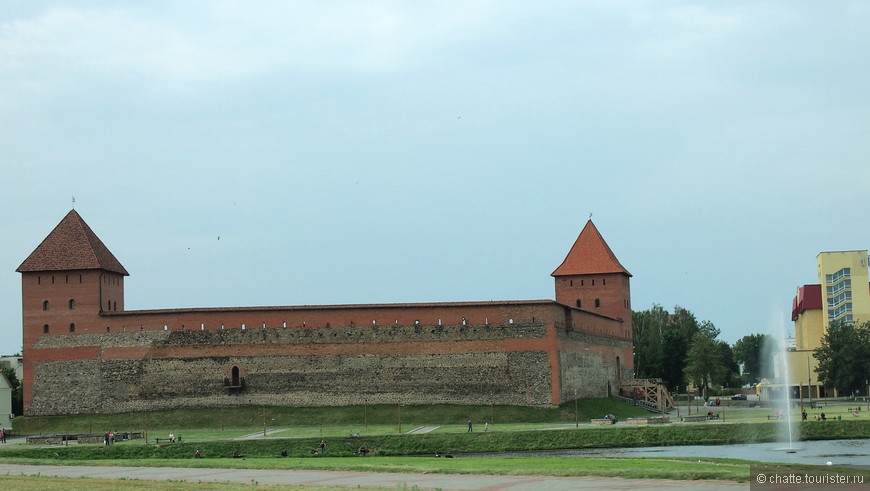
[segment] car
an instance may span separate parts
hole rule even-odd
[[[735,394],[730,398],[733,400],[747,400],[747,395],[745,394]]]

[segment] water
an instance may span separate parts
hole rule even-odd
[[[789,366],[786,343],[787,331],[786,324],[783,317],[779,315],[779,321],[776,323],[779,327],[779,332],[774,335],[777,340],[778,347],[776,355],[777,361],[777,382],[780,386],[777,408],[780,415],[784,418],[786,423],[783,438],[788,443],[788,447],[783,450],[792,453],[798,450],[794,446],[794,442],[797,438],[791,411],[792,404],[791,395],[791,390],[789,386]]]
[[[568,457],[577,456],[620,457],[683,457],[696,458],[700,460],[708,458],[730,458],[763,462],[806,464],[815,465],[824,465],[828,464],[840,466],[866,466],[870,460],[870,440],[864,439],[844,440],[802,441],[799,453],[783,451],[783,443],[768,443],[717,445],[703,445],[627,448],[593,449],[563,449],[543,451],[466,454],[457,454],[457,457]]]

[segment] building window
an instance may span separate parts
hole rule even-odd
[[[844,268],[833,274],[826,275],[826,283],[830,285],[835,283],[843,279],[850,277],[850,268]]]
[[[582,300],[578,299],[576,301],[576,306],[577,308],[581,308],[581,301]]]
[[[600,299],[595,299],[595,307],[598,308],[600,307]]]
[[[70,323],[69,326],[69,332],[71,333],[75,332],[75,325],[74,323]]]
[[[845,291],[834,297],[831,297],[827,299],[828,304],[828,308],[835,308],[839,305],[844,302],[851,301],[852,299],[851,291]]]
[[[48,334],[49,332],[49,325],[47,324],[46,323],[43,327],[43,334]]]
[[[76,308],[76,302],[74,299],[70,299],[69,302],[69,309],[71,310],[75,310]]]
[[[44,311],[48,311],[49,309],[49,305],[50,305],[48,300],[44,300],[42,304],[42,308]]]
[[[851,290],[851,279],[846,279],[845,281],[841,281],[834,285],[826,287],[826,292],[828,297],[834,296],[844,291]]]

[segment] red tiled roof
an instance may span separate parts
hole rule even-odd
[[[129,276],[127,271],[96,235],[75,210],[71,210],[55,228],[15,271],[23,273],[28,272],[101,269]]]
[[[580,275],[614,273],[621,273],[632,276],[619,262],[590,219],[583,229],[561,265],[550,275],[554,277]]]

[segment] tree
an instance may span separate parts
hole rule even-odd
[[[661,377],[663,353],[663,332],[666,328],[670,314],[659,305],[654,305],[652,309],[632,313],[634,349],[634,365],[637,378],[657,378]]]
[[[763,378],[772,378],[772,374],[766,372],[764,367],[769,364],[763,361],[764,351],[763,347],[765,342],[772,342],[772,336],[765,334],[752,334],[743,337],[736,342],[733,347],[733,352],[735,360],[739,363],[743,364],[744,379],[749,383],[755,383],[759,381]]]
[[[685,376],[696,385],[704,390],[704,399],[708,400],[707,390],[714,380],[720,380],[724,371],[721,349],[718,342],[715,338],[719,331],[710,324],[707,328],[701,329],[693,336],[687,355],[685,369]]]
[[[859,324],[834,321],[829,324],[827,331],[823,337],[821,346],[813,352],[819,363],[815,371],[826,386],[833,387],[845,394],[861,389],[864,385],[870,371],[870,321]]]
[[[12,389],[12,408],[13,414],[19,415],[23,414],[23,400],[21,384],[13,369],[8,367],[0,367],[0,371],[7,379]]]
[[[739,372],[739,366],[735,360],[732,348],[727,342],[720,340],[716,340],[717,346],[721,355],[722,371],[718,379],[712,381],[724,387],[738,387],[742,385]]]

